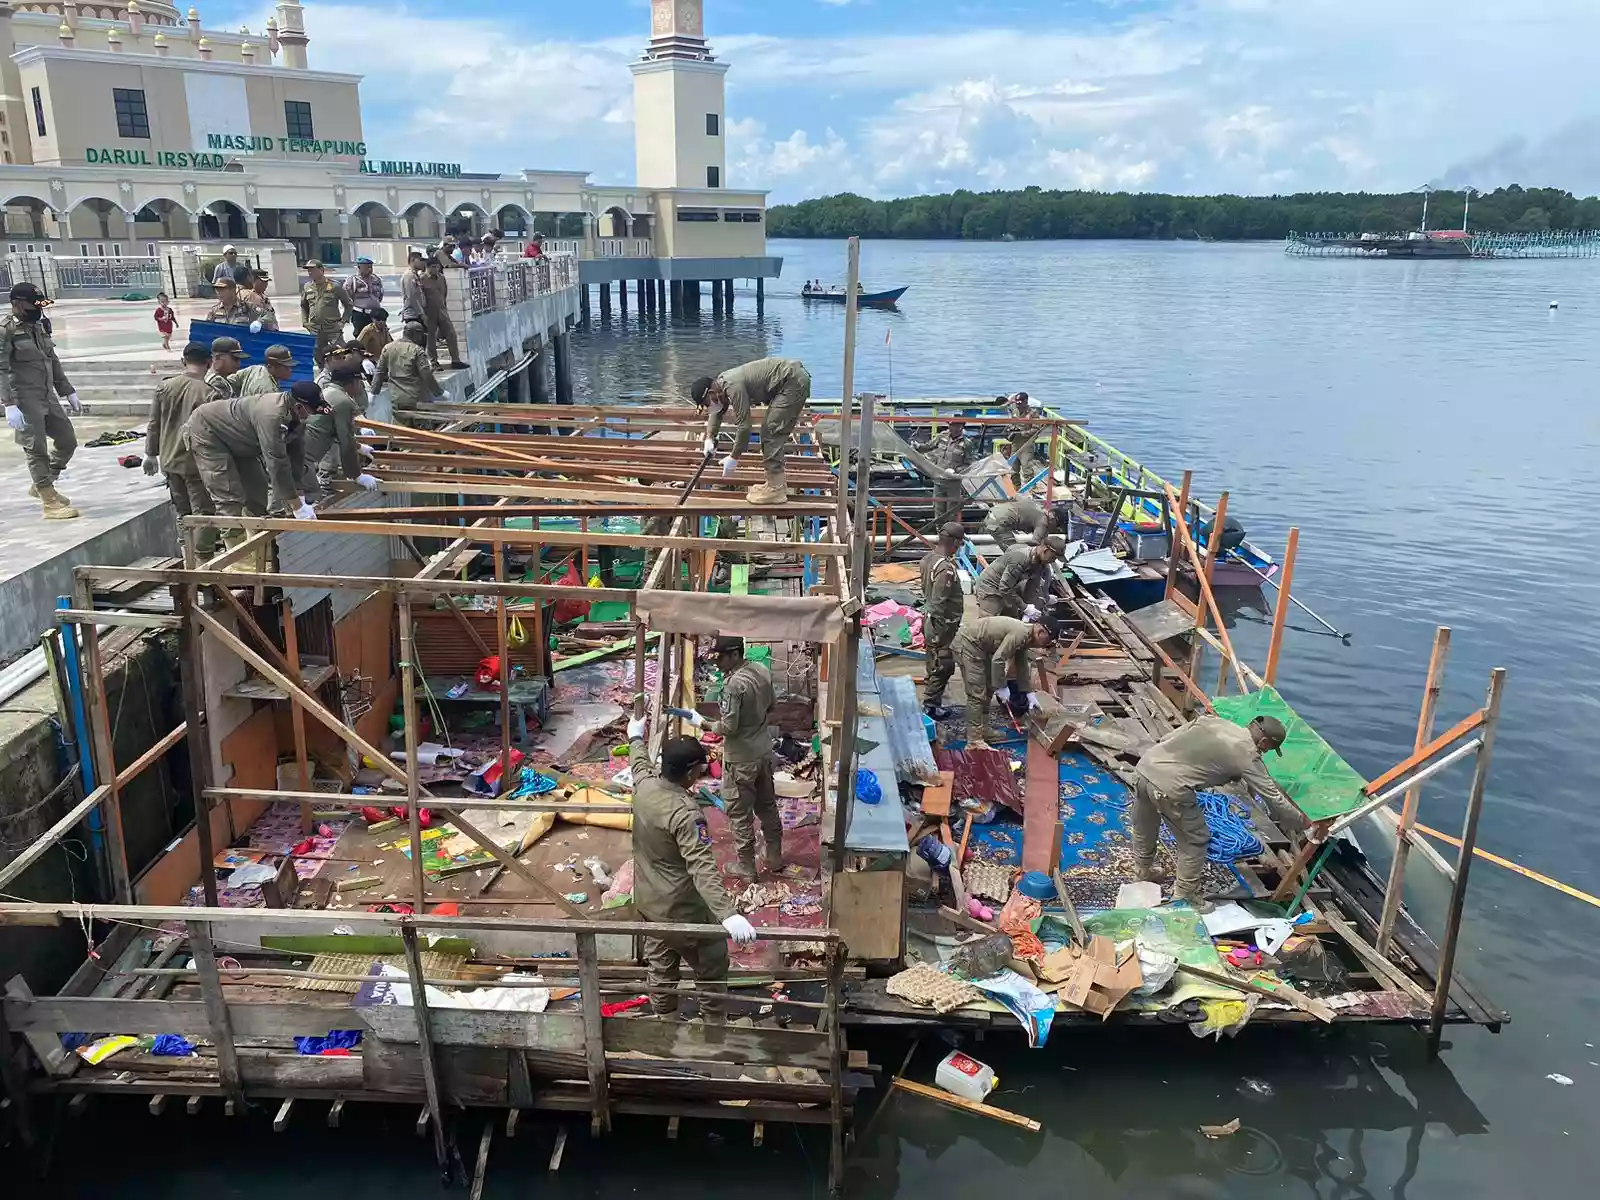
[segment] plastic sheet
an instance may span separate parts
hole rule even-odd
[[[1283,722],[1288,734],[1279,754],[1267,754],[1264,759],[1268,772],[1309,820],[1316,821],[1342,816],[1363,804],[1366,780],[1338,755],[1283,699],[1274,688],[1267,686],[1247,695],[1219,697],[1214,700],[1216,714],[1237,724],[1246,725],[1257,716],[1270,715]]]

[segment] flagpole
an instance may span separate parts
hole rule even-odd
[[[885,343],[888,348],[888,388],[889,398],[892,403],[894,395],[893,372],[892,329],[886,331]]]

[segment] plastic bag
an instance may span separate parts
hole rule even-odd
[[[1051,1027],[1055,1010],[1055,1000],[1015,971],[1003,970],[990,977],[973,980],[973,984],[988,997],[1004,1005],[1020,1022],[1028,1035],[1030,1048],[1039,1048],[1046,1044]]]
[[[995,934],[959,945],[951,953],[945,965],[953,973],[970,980],[978,980],[992,976],[1005,967],[1013,956],[1014,950],[1011,938],[1003,934]]]

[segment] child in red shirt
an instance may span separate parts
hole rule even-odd
[[[176,312],[170,305],[167,293],[162,292],[157,295],[157,306],[154,312],[154,320],[163,338],[163,350],[171,350],[170,339],[176,324]]]

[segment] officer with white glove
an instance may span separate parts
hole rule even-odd
[[[316,520],[317,516],[314,507],[302,496],[293,513],[296,520]]]
[[[738,460],[735,456],[729,455],[722,460],[721,465],[723,478],[727,478],[733,476],[737,468]]]
[[[1021,618],[1024,622],[1031,623],[1037,622],[1041,615],[1041,610],[1037,608],[1034,604],[1030,603],[1024,607]]]
[[[644,739],[645,720],[633,719],[628,725],[631,770],[634,782],[633,817],[634,884],[633,901],[637,917],[648,922],[722,926],[727,937],[667,935],[643,938],[651,1007],[658,1016],[676,1013],[680,1000],[677,987],[685,963],[693,973],[701,1016],[710,1024],[724,1020],[724,989],[729,967],[728,937],[743,946],[756,939],[755,929],[736,910],[720,879],[709,831],[695,793],[707,770],[707,753],[700,741],[686,736],[665,739],[659,763],[653,760]]]
[[[269,509],[292,512],[297,519],[312,520],[317,517],[298,481],[304,471],[306,422],[312,410],[325,407],[320,386],[311,381],[298,381],[286,392],[261,393],[214,401],[195,407],[186,424],[186,439],[200,477],[214,502],[219,516],[265,515]],[[231,545],[242,540],[242,531],[234,530],[227,535]]]
[[[708,456],[714,453],[717,445],[713,439],[708,438],[703,440],[702,447],[703,454]]]
[[[62,402],[63,398],[75,414],[83,408],[64,371],[44,321],[44,309],[51,304],[36,285],[24,281],[10,288],[10,308],[0,319],[0,402],[5,406],[7,423],[24,452],[32,482],[31,494],[39,497],[45,519],[69,519],[80,515],[53,485],[77,448],[77,438]]]
[[[363,472],[357,475],[356,481],[362,488],[369,491],[373,491],[377,490],[380,481],[375,477],[368,473]]]

